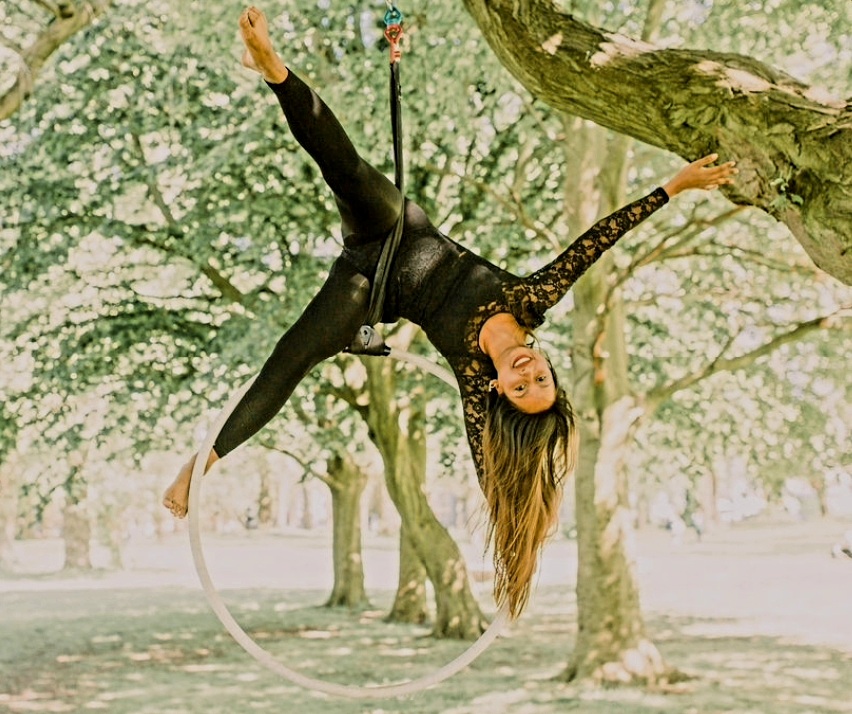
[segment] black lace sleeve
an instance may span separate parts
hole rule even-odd
[[[476,359],[471,359],[468,363],[455,370],[459,385],[461,396],[464,422],[467,436],[478,478],[481,483],[483,471],[483,460],[482,437],[487,407],[490,377],[484,363]]]
[[[625,234],[667,203],[669,199],[664,189],[658,188],[650,194],[620,209],[599,221],[587,231],[576,239],[566,250],[550,263],[525,279],[524,284],[532,301],[536,304],[536,308],[542,313],[560,300],[582,274]]]

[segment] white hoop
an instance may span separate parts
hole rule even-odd
[[[249,380],[231,397],[217,417],[201,445],[193,469],[190,483],[188,512],[190,544],[194,562],[207,600],[223,626],[242,648],[258,662],[273,672],[302,687],[327,694],[355,699],[376,699],[406,696],[435,685],[457,673],[475,660],[496,638],[508,620],[508,606],[504,605],[484,633],[466,650],[448,664],[417,679],[390,685],[360,686],[339,684],[310,677],[285,666],[253,640],[233,617],[215,587],[207,567],[201,540],[199,510],[204,467],[223,426],[253,382],[254,377]],[[431,373],[457,389],[454,378],[447,370],[434,363],[407,352],[392,349],[389,355],[392,359],[408,362]]]

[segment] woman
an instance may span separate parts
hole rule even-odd
[[[556,523],[563,481],[574,465],[577,441],[572,410],[546,357],[534,347],[532,329],[543,323],[543,313],[561,299],[580,275],[616,240],[680,192],[689,188],[712,189],[732,181],[733,162],[713,167],[714,155],[685,166],[669,183],[596,224],[550,264],[523,279],[503,271],[439,233],[416,202],[404,201],[404,234],[390,274],[382,322],[406,318],[418,324],[449,363],[459,383],[468,438],[489,511],[496,571],[495,594],[498,603],[507,602],[514,618],[519,615],[527,601],[541,546]],[[393,183],[360,157],[334,116],[314,92],[289,70],[271,46],[266,18],[252,6],[240,18],[240,32],[247,49],[242,62],[260,73],[277,97],[295,138],[317,163],[334,194],[342,221],[345,248],[333,264],[327,281],[296,322],[283,336],[252,386],[220,432],[206,469],[254,434],[283,407],[296,385],[313,366],[348,347],[368,312],[371,281],[383,241],[397,220],[401,197]],[[180,518],[186,514],[193,456],[164,495],[164,505]]]

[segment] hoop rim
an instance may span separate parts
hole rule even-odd
[[[200,504],[204,467],[221,430],[241,399],[255,381],[256,375],[244,383],[230,398],[218,415],[201,444],[192,472],[189,493],[188,514],[190,543],[194,564],[208,602],[221,623],[236,642],[261,665],[293,683],[309,690],[351,699],[380,699],[406,696],[429,688],[454,675],[470,664],[494,642],[509,619],[508,605],[504,604],[483,634],[457,657],[446,665],[415,679],[392,684],[359,686],[347,685],[311,677],[288,667],[255,642],[235,619],[216,589],[206,564],[200,528]],[[441,366],[419,356],[392,348],[388,357],[411,364],[437,377],[457,389],[457,385],[452,375]]]

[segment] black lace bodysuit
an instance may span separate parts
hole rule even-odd
[[[523,327],[534,328],[543,323],[544,313],[564,296],[576,280],[618,239],[669,200],[664,190],[660,188],[598,222],[549,264],[524,279],[504,271],[438,232],[418,205],[406,200],[403,238],[391,270],[382,321],[388,323],[404,317],[422,327],[430,341],[446,359],[459,382],[465,424],[477,472],[481,475],[482,456],[481,439],[490,380],[497,375],[489,358],[478,348],[479,331],[487,319],[503,311],[512,314]],[[270,86],[278,98],[294,136],[317,163],[336,198],[343,226],[344,250],[334,263],[326,282],[293,326],[284,334],[253,385],[224,426],[214,447],[221,457],[254,434],[281,409],[301,379],[315,365],[347,348],[367,315],[370,287],[383,240],[395,222],[401,201],[394,183],[360,158],[336,118],[316,94],[291,72],[285,82]]]

